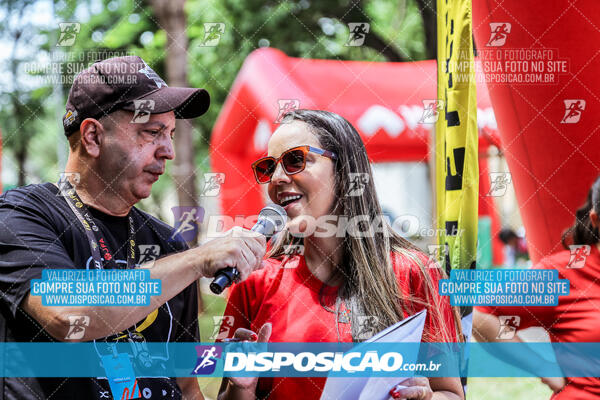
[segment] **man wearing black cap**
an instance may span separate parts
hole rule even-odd
[[[150,195],[152,185],[165,170],[166,161],[174,158],[173,139],[176,118],[193,118],[202,115],[209,107],[209,94],[202,89],[170,88],[141,58],[132,56],[114,58],[96,63],[77,76],[70,91],[63,123],[70,147],[65,177],[57,186],[51,183],[32,185],[8,191],[0,199],[0,337],[6,342],[93,341],[99,360],[105,355],[116,354],[116,343],[129,343],[136,371],[155,370],[170,360],[169,349],[148,352],[147,342],[199,342],[197,315],[197,280],[201,277],[212,277],[219,269],[236,265],[243,279],[260,265],[265,249],[265,239],[249,234],[229,235],[188,250],[183,240],[174,241],[173,228],[134,207],[138,201]],[[162,293],[152,297],[150,306],[123,307],[97,306],[43,306],[41,297],[30,294],[30,280],[41,278],[44,269],[114,269],[150,268],[151,278],[162,280]],[[145,398],[158,399],[203,398],[195,378],[147,378],[137,376],[135,396],[123,397],[123,393],[114,393],[106,377],[94,378],[0,378],[0,399],[98,399]],[[159,256],[153,263],[141,265],[142,247]]]

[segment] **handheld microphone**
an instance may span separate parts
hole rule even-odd
[[[257,222],[250,230],[261,234],[265,236],[269,239],[275,234],[281,231],[285,225],[287,219],[287,215],[283,207],[276,204],[271,204],[264,207],[259,213]],[[217,271],[215,277],[209,287],[213,293],[220,294],[227,287],[239,279],[239,271],[234,267],[228,267]]]

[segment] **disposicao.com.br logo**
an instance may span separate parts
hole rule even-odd
[[[213,374],[216,365],[222,358],[222,369],[218,368],[226,376],[252,376],[258,373],[266,373],[270,376],[311,376],[332,373],[343,376],[348,375],[380,373],[394,373],[437,372],[442,364],[431,361],[418,363],[414,362],[407,362],[402,354],[396,351],[379,351],[375,350],[357,351],[302,351],[298,352],[284,351],[250,351],[257,348],[244,348],[242,343],[239,351],[230,347],[226,349],[232,351],[223,351],[219,345],[205,346],[198,350],[198,362],[192,374]]]
[[[290,367],[299,372],[346,372],[352,374],[358,372],[385,372],[431,370],[436,371],[439,367],[440,363],[403,363],[403,357],[400,353],[392,352],[381,354],[374,350],[365,352],[350,352],[346,353],[336,352],[323,352],[317,353],[305,352],[297,354],[289,352],[233,353],[227,353],[224,366],[224,371],[229,372],[247,371],[254,372],[281,371],[282,368]]]

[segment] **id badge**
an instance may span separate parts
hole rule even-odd
[[[141,397],[141,393],[136,381],[135,373],[128,354],[124,353],[119,353],[116,355],[105,355],[101,357],[112,394],[113,399],[137,399]]]

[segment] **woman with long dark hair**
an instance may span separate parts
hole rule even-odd
[[[563,233],[562,242],[565,249],[541,260],[533,269],[557,269],[560,279],[568,279],[570,287],[569,295],[559,297],[558,306],[515,307],[476,307],[473,320],[473,334],[478,341],[493,342],[521,342],[519,335],[500,335],[502,331],[508,329],[516,333],[520,330],[535,326],[543,327],[547,332],[552,342],[600,342],[598,328],[600,324],[600,291],[598,285],[600,274],[599,230],[600,222],[600,176],[591,185],[585,204],[575,212],[575,224]],[[571,399],[584,400],[598,399],[600,395],[600,379],[585,377],[541,378],[554,391],[553,400]],[[499,316],[506,316],[506,320],[514,321],[509,326],[501,324]]]
[[[324,111],[298,110],[288,113],[269,141],[268,156],[253,163],[256,180],[262,184],[268,184],[268,195],[273,202],[285,208],[289,218],[285,231],[275,240],[267,254],[264,268],[232,288],[225,314],[233,326],[224,327],[241,339],[278,342],[352,342],[366,339],[363,322],[368,320],[373,334],[423,309],[428,311],[422,340],[433,342],[457,342],[460,336],[460,323],[447,298],[438,296],[437,286],[444,273],[436,264],[428,264],[428,258],[414,246],[394,232],[384,217],[375,190],[371,168],[364,145],[357,131],[348,121],[336,114]],[[220,398],[256,398],[287,399],[291,398],[316,399],[320,397],[325,380],[321,378],[232,378],[223,380]],[[459,378],[430,378],[416,377],[402,383],[407,388],[390,394],[398,398],[417,399],[463,399],[463,393]],[[302,254],[290,255],[289,249],[303,249]]]

